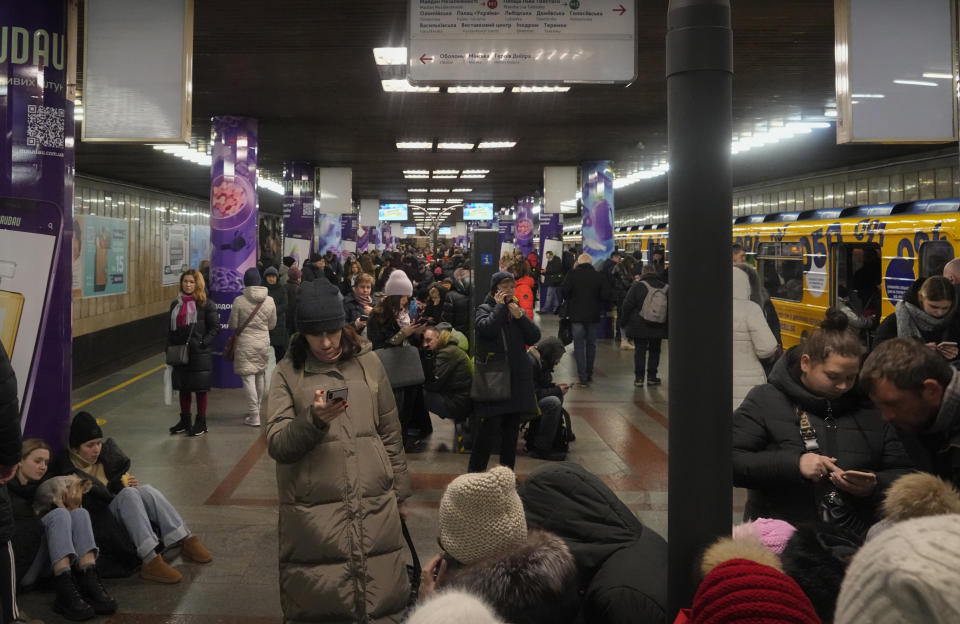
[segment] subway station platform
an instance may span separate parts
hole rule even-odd
[[[104,582],[121,606],[117,614],[98,622],[252,624],[281,622],[277,557],[277,495],[274,463],[268,455],[262,431],[242,424],[244,400],[241,390],[212,390],[209,401],[207,436],[196,438],[168,435],[167,430],[177,419],[178,407],[163,405],[163,360],[159,354],[74,391],[73,405],[105,420],[104,435],[115,439],[132,460],[132,475],[161,489],[214,555],[214,562],[202,566],[175,556],[170,563],[184,575],[181,584],[163,585],[142,580],[139,576]],[[666,343],[661,364],[662,386],[635,388],[633,384],[633,351],[617,349],[612,340],[599,341],[593,384],[587,388],[572,388],[565,399],[576,437],[567,458],[600,475],[644,523],[666,537],[667,517],[667,400],[668,376]],[[437,511],[444,488],[452,479],[466,471],[468,455],[452,453],[453,424],[433,417],[434,431],[424,452],[406,455],[415,490],[409,502],[408,524],[423,564],[437,553]],[[38,591],[21,595],[19,605],[29,615],[51,623],[63,620],[52,611],[53,591]],[[575,382],[576,376],[571,344],[555,375],[556,382]],[[521,479],[543,461],[519,454],[516,468]],[[544,335],[556,334],[556,317],[537,318]],[[743,496],[735,495],[734,518],[742,514]]]

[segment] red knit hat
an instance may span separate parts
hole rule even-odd
[[[705,578],[698,589],[693,602],[691,624],[725,624],[729,623],[752,624],[821,624],[812,604],[796,582],[788,576],[772,567],[744,559],[731,559],[715,567]]]

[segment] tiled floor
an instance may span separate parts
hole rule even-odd
[[[198,565],[176,558],[173,563],[185,576],[179,585],[167,586],[141,581],[138,576],[106,583],[121,605],[119,614],[100,620],[115,623],[242,623],[279,622],[281,617],[278,595],[275,470],[259,431],[241,424],[243,401],[240,390],[215,390],[210,394],[209,435],[199,438],[167,435],[167,429],[177,419],[178,407],[163,404],[163,374],[159,370],[83,407],[105,421],[104,434],[115,438],[133,460],[132,471],[142,482],[158,486],[177,508],[191,529],[201,536],[216,558],[210,565]],[[599,343],[594,382],[588,389],[573,388],[565,399],[577,438],[567,458],[600,475],[644,523],[666,536],[667,516],[667,347],[660,367],[664,385],[647,388],[633,387],[633,351],[618,350],[610,340]],[[437,506],[445,484],[466,470],[468,456],[451,453],[452,424],[434,419],[435,431],[425,452],[407,455],[416,491],[410,502],[408,523],[422,561],[427,562],[436,552]],[[159,355],[74,392],[77,404],[161,365]],[[48,622],[61,621],[51,610],[52,592],[35,592],[21,597],[20,608]],[[571,345],[554,378],[559,382],[576,380]],[[542,462],[521,455],[516,468],[521,477]],[[541,319],[544,335],[555,332],[555,317]],[[742,509],[742,496],[735,496],[737,508]]]

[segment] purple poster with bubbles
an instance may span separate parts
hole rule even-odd
[[[610,161],[595,161],[582,164],[582,199],[583,205],[582,228],[582,238],[583,252],[588,254],[592,259],[594,266],[599,269],[603,262],[608,259],[614,250],[614,200],[613,173]]]
[[[72,217],[74,161],[73,144],[74,139],[73,104],[66,98],[66,2],[46,1],[0,3],[0,85],[0,126],[5,140],[0,141],[0,345],[6,351],[16,376],[22,427],[26,436],[40,437],[59,445],[70,422],[72,339],[71,319],[73,228]]]
[[[516,248],[520,250],[525,258],[534,250],[535,216],[533,211],[537,201],[532,197],[526,197],[519,201],[516,205],[514,227]]]
[[[358,254],[359,253],[367,252],[370,245],[370,234],[372,229],[374,228],[366,226],[358,226],[357,242],[356,245]]]
[[[284,246],[283,255],[293,257],[298,267],[308,259],[314,231],[314,168],[312,164],[303,162],[289,162],[284,164],[283,175],[284,196],[283,201]]]
[[[319,213],[317,219],[317,253],[321,254],[325,254],[329,251],[339,256],[341,249],[341,214],[333,214]]]
[[[396,249],[396,243],[392,231],[392,223],[385,222],[380,224],[380,237],[381,235],[380,245],[384,250],[389,251]]]
[[[233,300],[242,294],[244,271],[256,266],[257,254],[257,121],[251,118],[223,116],[212,119],[212,157],[210,203],[211,251],[211,274],[210,297],[217,305],[221,322],[221,330],[214,348],[214,352],[221,352],[227,339],[232,332],[226,330]],[[240,378],[233,373],[233,364],[218,356],[214,358],[213,375],[213,386],[223,388],[241,387]]]
[[[349,255],[357,252],[357,242],[359,223],[359,215],[353,214],[345,214],[341,216],[341,251],[342,259],[346,259]]]

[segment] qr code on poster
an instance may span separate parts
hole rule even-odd
[[[39,105],[27,105],[27,145],[43,148],[64,148],[64,109]]]

